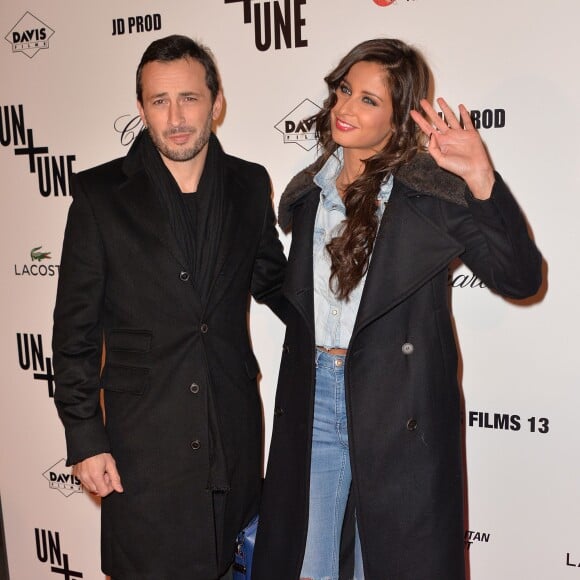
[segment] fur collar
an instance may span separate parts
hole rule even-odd
[[[455,204],[466,206],[465,194],[468,190],[464,181],[460,178],[449,172],[438,167],[436,163],[428,153],[420,152],[408,163],[402,166],[395,174],[395,180],[401,183],[413,192],[436,197]],[[278,218],[281,228],[286,231],[291,227],[293,210],[296,203],[317,187],[313,182],[313,177],[320,169],[322,165],[320,157],[312,164],[301,171],[293,177],[282,194],[279,206]]]

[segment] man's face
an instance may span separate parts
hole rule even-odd
[[[189,58],[184,58],[169,62],[153,61],[143,66],[141,80],[143,102],[137,104],[142,121],[147,126],[152,140],[166,162],[184,162],[192,159],[207,146],[211,131],[213,121],[217,119],[221,111],[223,99],[221,92],[217,96],[213,105],[210,91],[206,84],[204,66],[196,60]]]

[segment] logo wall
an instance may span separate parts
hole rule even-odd
[[[320,111],[320,107],[312,101],[308,99],[304,100],[274,126],[283,136],[284,143],[294,143],[308,151],[312,149],[316,144],[315,128],[315,121],[311,118]]]
[[[474,410],[468,411],[468,427],[476,429],[487,429],[514,432],[526,432],[544,435],[550,433],[550,419],[547,417],[539,417],[535,416],[527,417],[514,413],[497,412]]]
[[[44,529],[35,528],[36,553],[38,560],[42,563],[50,563],[50,573],[58,575],[66,580],[70,580],[83,578],[83,573],[72,569],[69,562],[69,555],[62,552],[60,537],[60,533]]]
[[[18,265],[19,264],[14,264],[14,272],[16,276],[50,277],[54,277],[58,274],[60,265],[49,263],[50,264],[43,263],[47,260],[52,260],[51,252],[43,250],[43,246],[35,246],[30,251],[30,263]]]
[[[35,380],[46,381],[48,389],[48,397],[54,397],[54,377],[51,358],[44,355],[43,340],[42,335],[38,334],[21,333],[17,333],[17,343],[19,363],[21,369],[26,371],[33,369],[33,377]]]
[[[274,126],[283,135],[284,143],[294,143],[309,151],[316,145],[316,129],[313,117],[322,109],[309,99],[305,99]],[[506,123],[505,109],[471,110],[471,117],[476,129],[504,128]],[[139,118],[127,115],[116,120],[115,125],[115,130],[120,133],[123,145],[128,136],[132,142],[135,130],[140,129]],[[449,274],[449,285],[455,287],[486,288],[485,284],[473,274],[467,275],[462,273],[455,275]]]
[[[569,551],[566,554],[566,566],[569,567],[573,567],[580,568],[580,563],[577,558],[572,557]]]
[[[43,477],[49,482],[50,489],[56,490],[66,497],[68,497],[76,493],[83,493],[81,482],[77,477],[72,474],[72,468],[66,466],[65,459],[61,459],[43,473]]]
[[[72,164],[76,159],[76,155],[49,155],[49,146],[40,146],[35,143],[33,130],[26,127],[24,117],[24,108],[22,104],[0,106],[0,145],[3,147],[14,146],[14,155],[27,158],[29,172],[37,177],[39,193],[44,197],[65,195],[70,195],[70,186],[73,170]]]
[[[30,58],[33,58],[40,50],[49,48],[49,40],[55,31],[31,13],[27,11],[14,26],[4,38],[12,45],[12,51],[23,53]]]
[[[414,2],[417,0],[372,0],[376,5],[382,7],[386,7],[394,5],[398,5],[404,3]]]
[[[299,48],[308,46],[308,41],[303,37],[306,21],[302,13],[302,9],[308,0],[276,0],[272,1],[246,0],[224,0],[226,4],[243,3],[243,16],[245,24],[254,23],[255,46],[260,51],[267,51],[273,47],[277,50],[283,48]]]
[[[112,36],[118,36],[128,34],[140,33],[161,30],[162,24],[161,14],[155,12],[154,14],[138,15],[125,18],[115,18],[112,22]]]
[[[482,109],[473,109],[469,110],[472,123],[476,129],[496,129],[505,128],[506,124],[506,112],[504,108],[486,108]],[[438,112],[440,117],[447,122],[443,112]],[[463,122],[461,121],[461,126],[463,126]]]
[[[449,271],[448,274],[448,286],[455,288],[486,288],[486,286],[475,274],[471,273],[459,273],[459,274]]]
[[[491,535],[490,533],[486,532],[471,530],[465,530],[464,537],[464,544],[466,549],[469,551],[474,543],[489,543]]]
[[[143,123],[139,115],[129,114],[125,114],[115,119],[113,126],[114,130],[120,135],[120,141],[123,146],[129,146],[136,138],[143,128]]]

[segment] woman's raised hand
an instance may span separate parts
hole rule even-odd
[[[427,118],[416,110],[412,110],[410,114],[413,119],[429,139],[428,151],[439,166],[463,178],[475,198],[483,200],[490,197],[495,178],[490,158],[465,106],[460,103],[459,108],[462,125],[447,103],[443,98],[438,98],[437,102],[446,119],[441,118],[427,100],[423,99],[420,103]]]

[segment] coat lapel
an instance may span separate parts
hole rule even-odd
[[[320,196],[320,191],[319,187],[313,187],[311,192],[304,196],[301,200],[293,209],[292,243],[288,261],[287,271],[283,289],[283,293],[303,317],[310,331],[314,336],[314,302],[313,279],[313,233]]]
[[[447,267],[450,262],[463,251],[463,246],[414,208],[408,196],[411,189],[396,179],[392,193],[379,228],[367,277],[353,333],[353,338],[364,327],[394,307],[419,288],[436,274]],[[314,334],[313,249],[313,232],[319,200],[319,188],[314,187],[291,208],[292,218],[292,243],[284,286],[284,294],[303,317],[310,331]]]
[[[224,188],[223,213],[221,230],[217,253],[214,263],[214,269],[211,275],[211,289],[207,297],[207,302],[211,301],[213,304],[217,304],[226,288],[224,285],[215,285],[216,281],[223,269],[225,261],[234,252],[233,243],[238,239],[240,224],[246,222],[242,217],[245,208],[242,204],[247,202],[247,196],[240,192],[239,186],[236,182],[235,176],[230,175],[229,171],[225,171],[224,180]],[[207,303],[203,305],[207,309]]]
[[[396,182],[379,229],[353,333],[353,338],[363,328],[401,302],[449,264],[451,260],[462,252],[463,247],[447,234],[415,209],[403,188]]]
[[[158,194],[152,184],[143,165],[143,153],[142,155],[144,133],[140,133],[137,137],[123,162],[122,168],[127,180],[120,187],[120,192],[130,205],[131,212],[134,216],[150,226],[150,230],[158,237],[185,271],[189,270],[188,262],[184,253],[180,247],[169,223],[168,212],[161,202]]]
[[[120,193],[127,204],[132,216],[148,231],[153,232],[160,241],[166,248],[185,273],[189,270],[184,253],[180,247],[171,229],[165,208],[161,204],[158,195],[153,189],[145,171],[140,171],[130,176],[128,180],[121,186]],[[190,281],[195,297],[195,304],[201,311],[201,299],[191,280]]]

